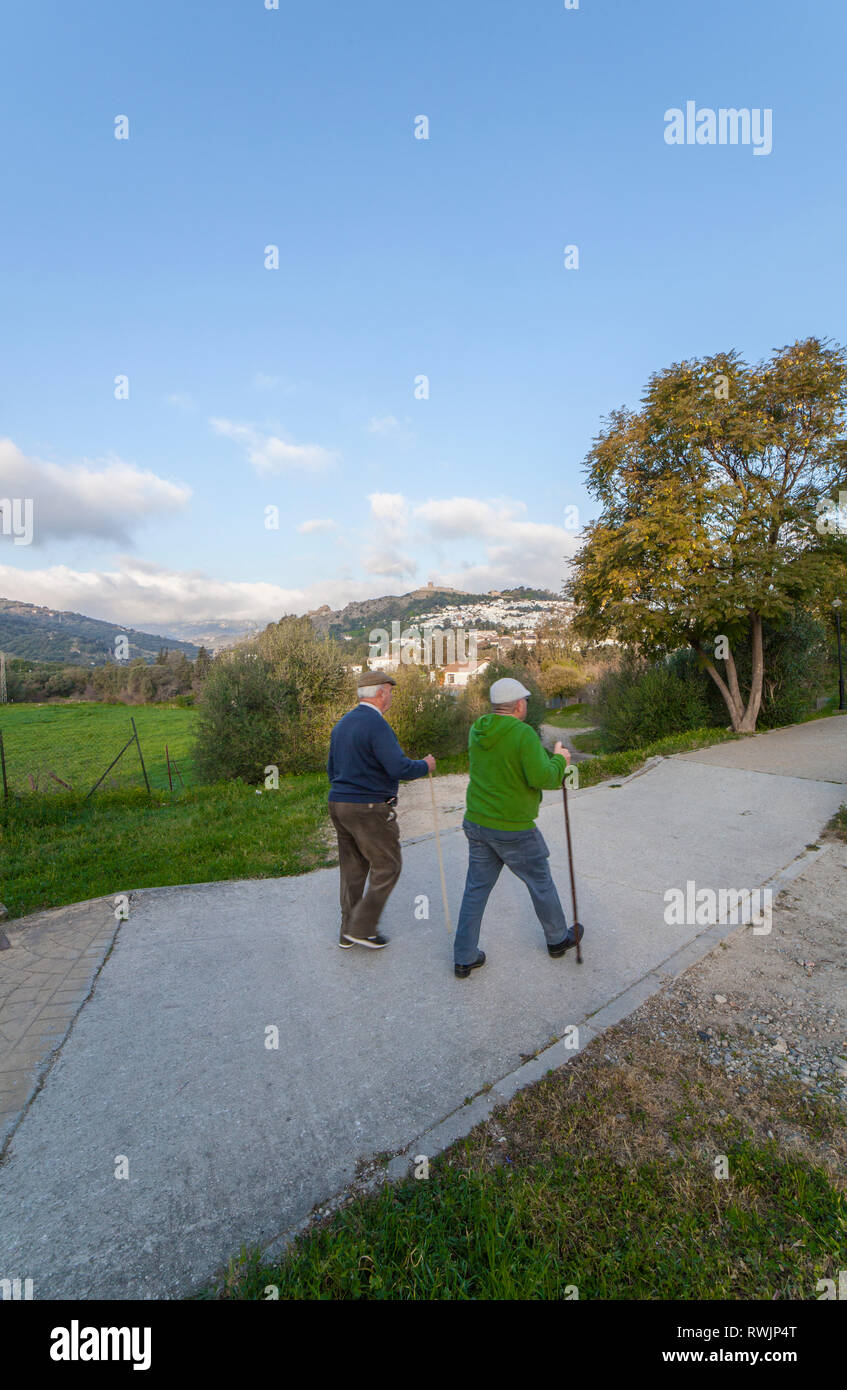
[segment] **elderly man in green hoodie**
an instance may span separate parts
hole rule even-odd
[[[559,740],[552,757],[546,752],[537,733],[525,723],[529,691],[517,680],[505,678],[495,681],[488,692],[493,711],[475,721],[469,735],[470,776],[463,827],[469,846],[469,865],[454,944],[454,975],[466,979],[472,970],[484,964],[486,956],[477,946],[486,903],[504,864],[526,884],[551,957],[558,958],[577,943],[577,936],[569,929],[549,867],[549,849],[535,824],[543,790],[560,787],[571,755]]]

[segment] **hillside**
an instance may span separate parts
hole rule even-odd
[[[364,637],[374,627],[388,627],[392,621],[402,621],[409,613],[420,614],[441,609],[447,604],[461,606],[479,604],[480,600],[492,596],[458,590],[447,586],[428,585],[401,595],[391,595],[349,603],[341,610],[331,610],[327,604],[306,614],[319,632],[335,637]],[[501,598],[552,600],[558,596],[546,590],[520,588],[495,592]]]
[[[129,659],[142,658],[152,662],[160,649],[179,650],[192,660],[199,650],[195,644],[87,617],[78,613],[59,611],[0,597],[0,649],[10,655],[37,661],[63,662],[74,665],[102,665],[114,658],[114,641],[116,634],[125,633],[129,642]]]

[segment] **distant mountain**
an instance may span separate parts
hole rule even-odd
[[[204,622],[171,623],[168,628],[168,632],[185,641],[204,646],[210,652],[214,652],[252,636],[264,630],[265,624],[261,624],[212,619]]]
[[[114,636],[123,633],[128,639],[130,661],[140,657],[153,662],[161,648],[181,650],[191,659],[197,656],[198,647],[194,643],[124,627],[118,624],[95,619],[73,612],[59,611],[0,597],[0,649],[11,655],[38,661],[58,661],[73,665],[101,665],[114,658],[115,651]]]
[[[348,636],[355,637],[366,636],[373,627],[388,627],[392,621],[401,621],[410,613],[421,613],[442,608],[448,603],[456,605],[479,603],[482,596],[443,586],[429,585],[400,596],[392,595],[352,602],[340,610],[331,610],[327,604],[306,614],[320,633],[334,637]]]

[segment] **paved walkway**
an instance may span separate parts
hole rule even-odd
[[[281,879],[134,892],[128,921],[116,923],[111,898],[5,925],[13,949],[0,953],[0,977],[18,971],[0,1017],[12,1111],[42,1076],[40,1088],[13,1126],[0,1169],[0,1278],[33,1278],[35,1298],[175,1297],[208,1279],[243,1242],[268,1245],[353,1178],[359,1160],[375,1153],[430,1152],[523,1083],[570,1056],[556,1040],[578,1023],[582,1043],[625,1014],[734,928],[665,925],[663,896],[669,887],[755,888],[790,867],[847,797],[847,720],[835,718],[665,760],[618,786],[609,783],[573,794],[571,805],[586,963],[550,960],[521,883],[503,875],[482,930],[489,963],[466,982],[454,979],[432,839],[407,844],[404,873],[383,918],[392,946],[380,954],[337,950],[337,870]],[[539,820],[570,917],[560,796],[549,793]],[[465,838],[455,826],[442,836],[453,919],[458,910],[466,860]],[[40,1035],[54,1051],[35,1061]],[[552,1042],[544,1060],[522,1064]]]
[[[546,723],[542,723],[539,728],[539,733],[545,747],[551,752],[556,741],[561,741],[570,752],[572,763],[579,763],[588,760],[595,755],[578,750],[574,743],[574,737],[595,732],[597,726],[586,726],[560,727]]]
[[[44,912],[3,924],[11,948],[0,954],[0,1148],[64,1040],[74,1018],[91,990],[118,928],[111,899],[102,899]]]

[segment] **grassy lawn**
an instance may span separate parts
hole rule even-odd
[[[195,709],[161,705],[134,706],[84,703],[7,705],[0,713],[10,797],[0,804],[0,897],[12,917],[133,888],[295,874],[326,865],[327,783],[324,772],[280,779],[279,791],[257,791],[241,784],[194,785],[191,751],[197,715]],[[132,733],[130,719],[135,719],[153,795],[147,796],[136,748],[131,747],[88,802],[84,797]],[[467,754],[439,761],[438,773],[468,770]],[[165,744],[183,776],[184,786],[174,777],[174,792],[169,791]],[[70,792],[51,776],[51,772],[74,789]]]
[[[138,790],[99,792],[87,802],[68,794],[16,797],[0,803],[0,858],[3,864],[0,895],[11,917],[107,894],[160,885],[280,876],[305,872],[327,863],[325,839],[327,782],[324,773],[280,779],[279,789],[256,795],[256,789],[232,782],[174,792]]]
[[[586,733],[573,735],[572,740],[573,747],[578,751],[596,754],[602,754],[608,752],[608,736],[600,728]]]
[[[129,706],[91,702],[61,704],[10,704],[0,708],[0,727],[3,737],[8,784],[11,791],[62,793],[65,789],[49,774],[53,773],[75,792],[87,793],[132,734],[131,718],[135,720],[151,788],[168,789],[166,745],[171,759],[175,758],[185,786],[193,785],[192,746],[197,715],[195,709],[164,705]],[[108,789],[139,787],[145,786],[136,748],[130,747],[102,785]]]
[[[543,718],[544,723],[561,728],[580,728],[592,726],[596,722],[591,716],[591,712],[588,705],[578,704],[557,710],[551,709],[545,711]]]
[[[284,1259],[263,1263],[259,1252],[244,1249],[208,1297],[261,1300],[270,1284],[282,1299],[478,1300],[563,1299],[575,1285],[581,1299],[814,1299],[816,1281],[842,1266],[847,1206],[832,1172],[816,1157],[819,1144],[845,1154],[843,1117],[826,1101],[804,1106],[792,1088],[767,1087],[754,1120],[731,1112],[726,1078],[664,1048],[637,1048],[616,1064],[602,1060],[610,1034],[579,1058],[518,1095],[431,1164],[429,1180],[410,1178],[370,1195],[356,1195],[293,1242]],[[793,1153],[766,1137],[782,1116],[804,1135],[805,1148]],[[728,1157],[729,1177],[715,1178],[714,1155]]]

